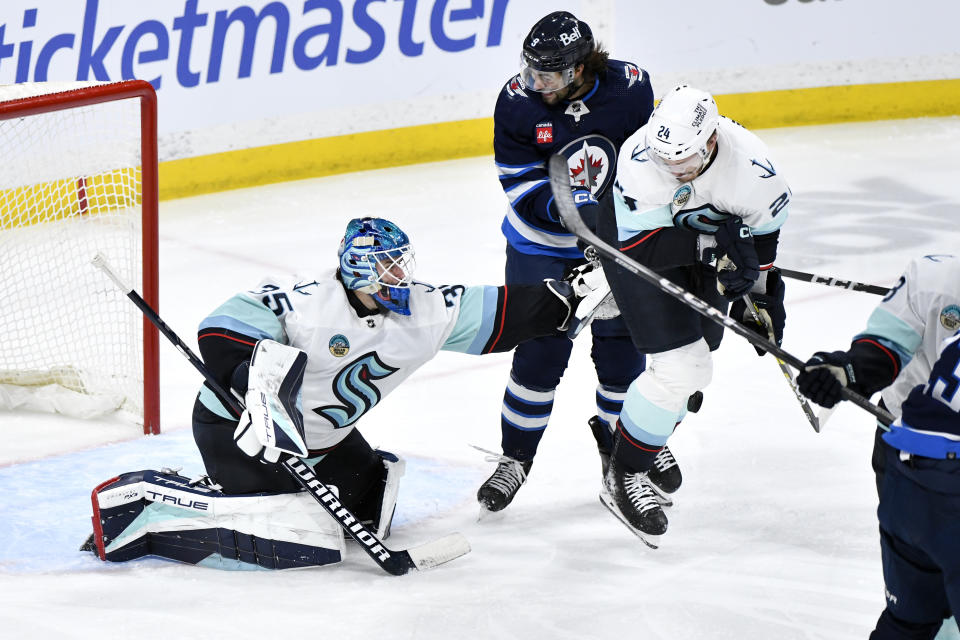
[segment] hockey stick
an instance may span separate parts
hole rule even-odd
[[[804,370],[804,363],[769,340],[765,339],[686,290],[622,253],[602,240],[586,226],[579,214],[573,200],[567,175],[567,161],[562,155],[556,154],[549,159],[549,173],[553,195],[565,228],[593,247],[601,254],[711,320],[734,332],[755,346],[771,353],[797,370]],[[893,416],[844,386],[841,391],[843,397],[876,417],[882,424],[889,425],[893,420]]]
[[[794,279],[847,289],[857,291],[861,291],[878,295],[885,295],[891,292],[889,288],[847,280],[843,280],[821,275],[809,273],[778,267],[782,275]]]
[[[318,479],[312,469],[296,456],[291,455],[281,460],[281,464],[305,490],[309,492],[317,501],[383,570],[393,575],[403,575],[414,569],[429,569],[464,555],[471,550],[465,537],[458,533],[453,533],[431,542],[401,550],[393,550],[386,547],[378,537],[340,502],[332,491]],[[190,362],[220,399],[230,407],[238,417],[244,410],[241,401],[223,388],[205,365],[135,290],[122,280],[112,269],[102,254],[98,253],[91,262],[106,274],[142,312],[147,319],[159,329]]]
[[[810,405],[806,398],[803,397],[799,391],[792,372],[784,361],[777,357],[776,361],[789,386],[799,403],[808,421],[811,425],[815,432],[820,433],[820,422],[818,417]],[[772,330],[759,313],[759,310],[749,294],[743,296],[745,304],[749,310],[755,322],[770,334]]]

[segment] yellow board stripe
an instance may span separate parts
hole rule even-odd
[[[0,231],[60,220],[79,215],[99,215],[103,213],[140,204],[140,168],[123,168],[88,177],[60,179],[23,187],[0,190]]]
[[[492,154],[493,124],[492,117],[361,133],[233,151],[164,162],[160,164],[160,198],[169,199],[243,187],[357,171]],[[722,95],[716,96],[721,112],[751,129],[960,114],[960,79],[912,82],[838,86]]]

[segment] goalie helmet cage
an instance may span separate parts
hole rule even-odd
[[[148,82],[133,80],[106,84],[80,83],[30,83],[0,87],[0,286],[3,292],[0,315],[0,406],[36,408],[87,418],[119,410],[142,423],[144,433],[159,433],[159,390],[158,331],[89,261],[99,250],[111,259],[119,273],[140,290],[151,307],[158,308],[158,181],[156,93]]]

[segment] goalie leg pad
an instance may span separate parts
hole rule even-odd
[[[206,485],[193,483],[187,478],[173,473],[146,470],[126,473],[101,484],[92,493],[94,541],[97,554],[104,561],[120,562],[151,555],[191,564],[230,570],[303,568],[340,562],[344,551],[343,530],[308,493],[226,495]]]

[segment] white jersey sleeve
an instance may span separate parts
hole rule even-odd
[[[721,117],[718,127],[718,151],[712,163],[700,176],[687,183],[680,183],[654,165],[648,156],[645,125],[625,142],[618,159],[618,170],[614,200],[620,242],[641,233],[662,227],[675,226],[687,228],[703,233],[714,233],[717,222],[733,215],[740,216],[756,235],[773,233],[783,225],[788,216],[791,191],[765,144],[754,134],[731,120]]]
[[[913,387],[926,381],[937,358],[943,341],[960,329],[960,258],[950,255],[928,255],[911,261],[892,289],[870,316],[866,328],[854,341],[875,339],[883,346],[897,353],[903,367],[893,383],[882,392],[882,398],[889,411],[895,416],[899,416],[902,403]]]

